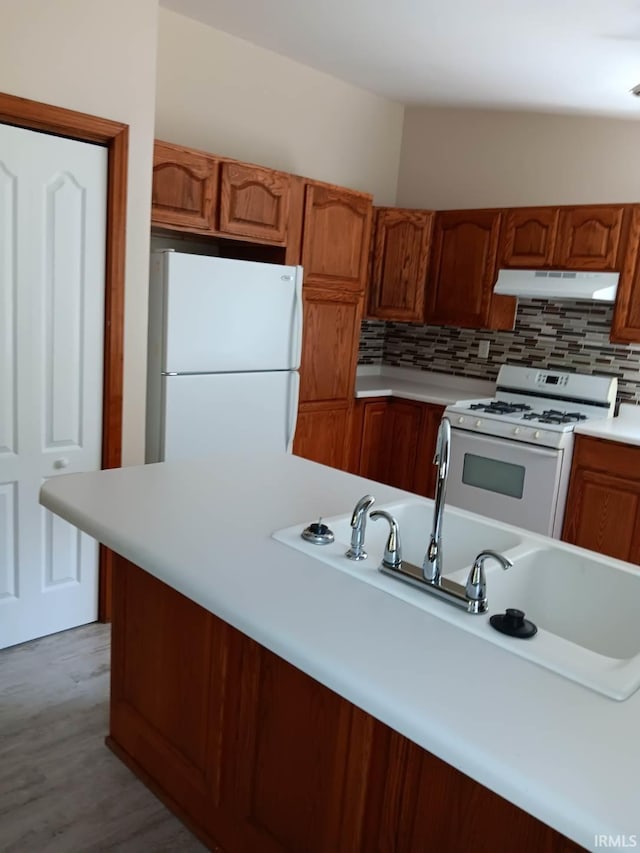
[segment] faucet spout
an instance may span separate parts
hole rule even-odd
[[[448,418],[443,417],[440,423],[437,436],[436,449],[433,462],[438,467],[437,476],[432,527],[429,543],[422,567],[424,579],[431,583],[438,583],[442,572],[442,524],[445,501],[446,487],[450,460],[451,426]]]
[[[367,558],[367,553],[364,547],[365,531],[368,511],[375,501],[374,497],[370,495],[364,495],[357,503],[353,511],[351,522],[352,533],[350,547],[346,553],[347,558],[357,561],[362,560]]]

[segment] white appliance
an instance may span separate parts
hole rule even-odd
[[[151,253],[146,452],[147,463],[204,456],[217,450],[272,449],[291,451],[297,416],[302,330],[302,267],[241,261],[163,250]]]
[[[613,417],[618,382],[615,378],[567,373],[533,368],[503,365],[498,374],[495,399],[461,401],[446,408],[445,415],[451,422],[451,450],[447,489],[447,502],[455,506],[556,538],[561,535],[572,456],[575,425],[588,419]]]
[[[500,269],[494,289],[495,294],[554,300],[580,300],[610,302],[615,301],[619,277],[618,272],[590,272],[542,270]]]

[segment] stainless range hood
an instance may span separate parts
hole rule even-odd
[[[541,270],[522,270],[500,269],[494,290],[495,294],[553,300],[585,300],[607,302],[615,302],[619,276],[618,272],[584,272]]]

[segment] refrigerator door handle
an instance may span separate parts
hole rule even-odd
[[[297,421],[300,378],[298,371],[292,371],[290,375],[289,387],[287,436],[286,449],[286,453],[292,453],[293,442],[294,440]]]
[[[303,284],[303,266],[296,266],[294,315],[292,322],[291,345],[292,348],[291,353],[292,362],[291,367],[296,370],[299,369],[301,361],[302,341],[303,311],[302,282]]]

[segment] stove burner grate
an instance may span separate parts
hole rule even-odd
[[[488,414],[507,415],[530,411],[532,407],[526,404],[495,400],[488,403],[476,403],[469,406],[470,410],[479,410]]]
[[[523,415],[523,418],[529,420],[537,420],[541,423],[558,424],[564,424],[575,423],[587,419],[587,416],[578,412],[564,412],[550,409],[539,412],[530,412]]]

